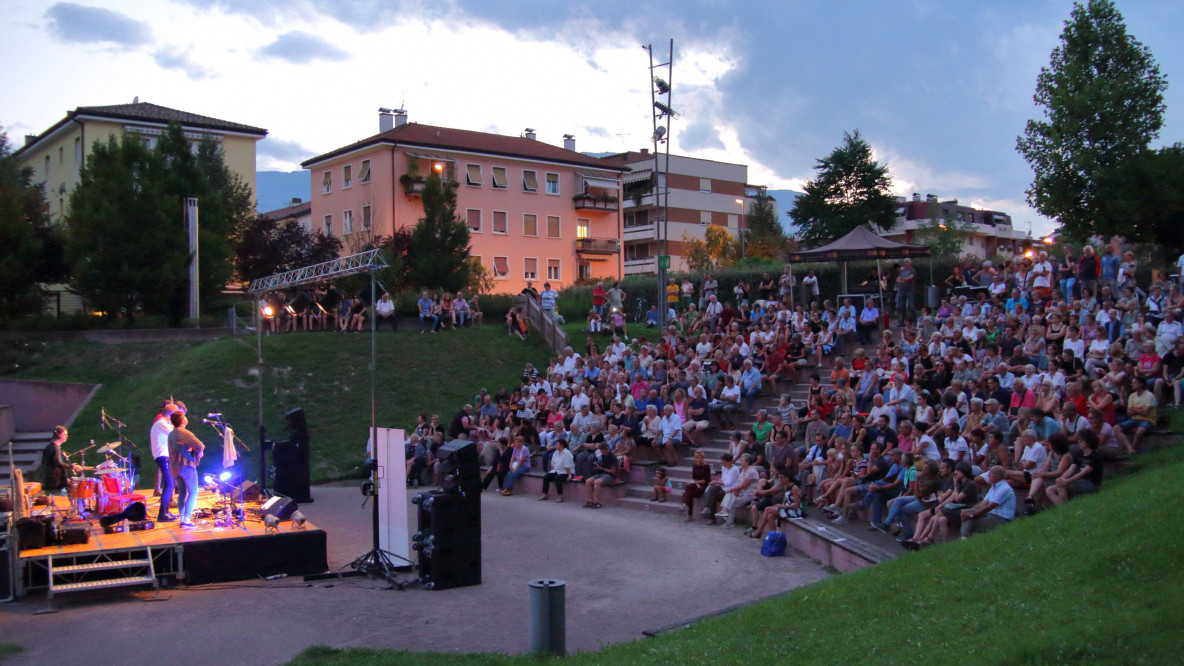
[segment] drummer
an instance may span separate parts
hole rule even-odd
[[[42,489],[49,495],[51,507],[54,506],[54,493],[68,487],[70,477],[82,471],[82,467],[77,464],[70,463],[62,449],[62,445],[68,440],[68,431],[66,427],[59,425],[54,428],[51,442],[44,448],[41,465],[37,472],[37,477],[42,484]]]

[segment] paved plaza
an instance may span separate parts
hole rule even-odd
[[[143,602],[151,593],[119,593],[88,599],[60,597],[58,614],[33,615],[45,602],[32,596],[0,606],[0,643],[17,643],[26,650],[10,660],[16,664],[111,663],[115,658],[132,663],[206,664],[228,662],[259,664],[283,663],[309,645],[359,646],[416,650],[524,652],[528,645],[528,581],[546,577],[567,581],[568,651],[595,650],[607,644],[642,638],[641,631],[658,628],[822,580],[828,573],[802,557],[760,557],[758,541],[744,537],[740,530],[685,523],[670,515],[615,509],[586,510],[577,503],[538,502],[529,494],[504,497],[488,491],[483,498],[483,585],[444,591],[383,590],[384,582],[358,578],[305,584],[296,578],[164,590],[165,602]],[[301,507],[312,521],[328,533],[329,566],[340,567],[370,548],[370,511],[357,487],[315,487],[315,503]]]

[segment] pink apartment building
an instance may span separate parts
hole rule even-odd
[[[458,216],[467,221],[471,234],[472,256],[494,277],[495,293],[517,293],[527,281],[550,282],[557,289],[582,280],[617,279],[622,276],[620,191],[622,175],[628,168],[575,152],[574,139],[565,135],[563,148],[538,141],[532,129],[518,137],[408,123],[404,112],[382,113],[378,134],[301,163],[312,174],[311,211],[312,228],[341,237],[345,253],[354,252],[372,238],[415,225],[423,214],[421,195],[426,176],[432,172],[456,183]]]

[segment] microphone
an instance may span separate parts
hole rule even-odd
[[[221,425],[220,421],[215,420],[204,419],[201,421],[205,424],[216,425]]]
[[[208,413],[206,418],[212,418],[221,417],[223,413]]]
[[[101,408],[101,430],[105,432],[106,426],[106,419],[105,408]]]

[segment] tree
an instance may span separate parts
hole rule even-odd
[[[973,222],[959,221],[949,209],[943,216],[939,203],[931,201],[928,208],[928,219],[919,225],[914,234],[914,244],[927,245],[935,257],[959,257],[963,254],[964,242],[974,230]],[[957,204],[956,200],[952,203]]]
[[[1145,150],[1125,168],[1100,181],[1101,187],[1117,192],[1114,208],[1122,211],[1126,237],[1143,241],[1150,241],[1165,253],[1171,253],[1171,263],[1184,248],[1184,144],[1178,143],[1158,150]],[[1117,182],[1109,182],[1109,177],[1117,178]]]
[[[773,259],[780,259],[786,250],[786,236],[778,218],[773,199],[763,193],[756,196],[745,215],[747,226],[745,233],[745,256]]]
[[[342,247],[341,241],[336,236],[327,236],[322,232],[309,233],[298,221],[290,220],[282,223],[258,215],[242,234],[235,251],[236,271],[239,280],[246,282],[278,273],[331,260],[337,257]]]
[[[170,123],[153,150],[131,134],[122,141],[114,137],[105,145],[98,143],[80,175],[80,182],[71,196],[67,261],[74,268],[73,283],[89,304],[110,316],[142,313],[165,316],[175,325],[187,314],[189,249],[183,211],[184,198],[197,197],[199,209],[199,275],[201,302],[207,306],[217,302],[234,269],[233,241],[240,240],[254,215],[249,190],[225,165],[220,146],[210,138],[193,145],[177,123]]]
[[[696,239],[688,233],[684,233],[683,240],[683,257],[691,269],[695,271],[703,271],[726,267],[732,264],[739,255],[736,241],[726,229],[717,225],[708,225],[705,232],[705,240]]]
[[[790,215],[801,232],[801,240],[812,247],[845,235],[860,225],[870,224],[873,230],[886,231],[894,226],[896,202],[890,193],[891,181],[887,165],[874,160],[871,147],[856,130],[854,134],[844,133],[844,143],[826,157],[817,161],[818,178],[806,183],[803,194],[796,201]]]
[[[1027,202],[1042,214],[1058,219],[1062,232],[1080,241],[1094,234],[1128,233],[1126,216],[1113,203],[1128,196],[1114,188],[1130,181],[1118,172],[1129,168],[1159,133],[1165,106],[1162,96],[1167,84],[1149,49],[1127,34],[1122,17],[1110,0],[1089,0],[1088,5],[1075,4],[1061,37],[1061,44],[1052,51],[1050,65],[1041,70],[1033,100],[1042,107],[1045,120],[1029,120],[1023,135],[1017,138],[1017,149],[1034,171],[1034,181],[1027,191]]]
[[[60,241],[51,226],[43,189],[32,184],[33,169],[21,167],[17,158],[13,156],[6,132],[0,126],[0,318],[9,318],[37,312],[42,306],[42,293],[39,283],[61,280],[61,267],[54,253],[60,250]]]
[[[408,279],[412,286],[453,292],[471,286],[470,235],[467,225],[455,215],[456,197],[455,186],[450,182],[443,182],[434,174],[428,177],[422,192],[424,214],[411,233],[408,257]]]

